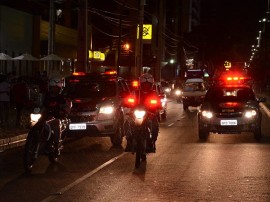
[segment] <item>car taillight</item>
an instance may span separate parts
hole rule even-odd
[[[125,98],[124,101],[124,105],[127,107],[131,107],[135,106],[135,105],[137,101],[135,97],[133,96],[129,96]]]

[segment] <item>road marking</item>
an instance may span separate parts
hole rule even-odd
[[[77,185],[93,175],[105,167],[109,165],[126,154],[125,152],[111,159],[95,169],[78,179],[65,187],[57,191],[52,195],[42,200],[41,202],[47,202],[51,201],[55,199],[61,195]]]
[[[167,126],[170,127],[174,125],[176,123],[172,123]]]

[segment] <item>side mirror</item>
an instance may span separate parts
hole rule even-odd
[[[260,97],[256,100],[259,102],[266,102],[268,100],[264,97]]]

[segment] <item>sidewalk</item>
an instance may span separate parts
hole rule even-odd
[[[21,116],[23,116],[22,119],[24,123],[22,123],[22,126],[16,126],[16,111],[14,107],[12,106],[10,110],[9,118],[9,122],[7,126],[5,125],[3,126],[2,124],[0,127],[0,152],[2,152],[8,149],[24,145],[29,129],[27,129],[25,121],[26,122],[28,122],[28,116],[26,112]]]

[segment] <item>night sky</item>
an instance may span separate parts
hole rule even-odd
[[[216,65],[221,65],[225,60],[229,60],[233,62],[243,62],[249,60],[251,53],[251,44],[257,44],[256,38],[261,27],[259,20],[266,16],[268,5],[268,0],[202,0],[201,25],[193,30],[193,31],[189,36],[200,49],[200,57],[203,59]]]

